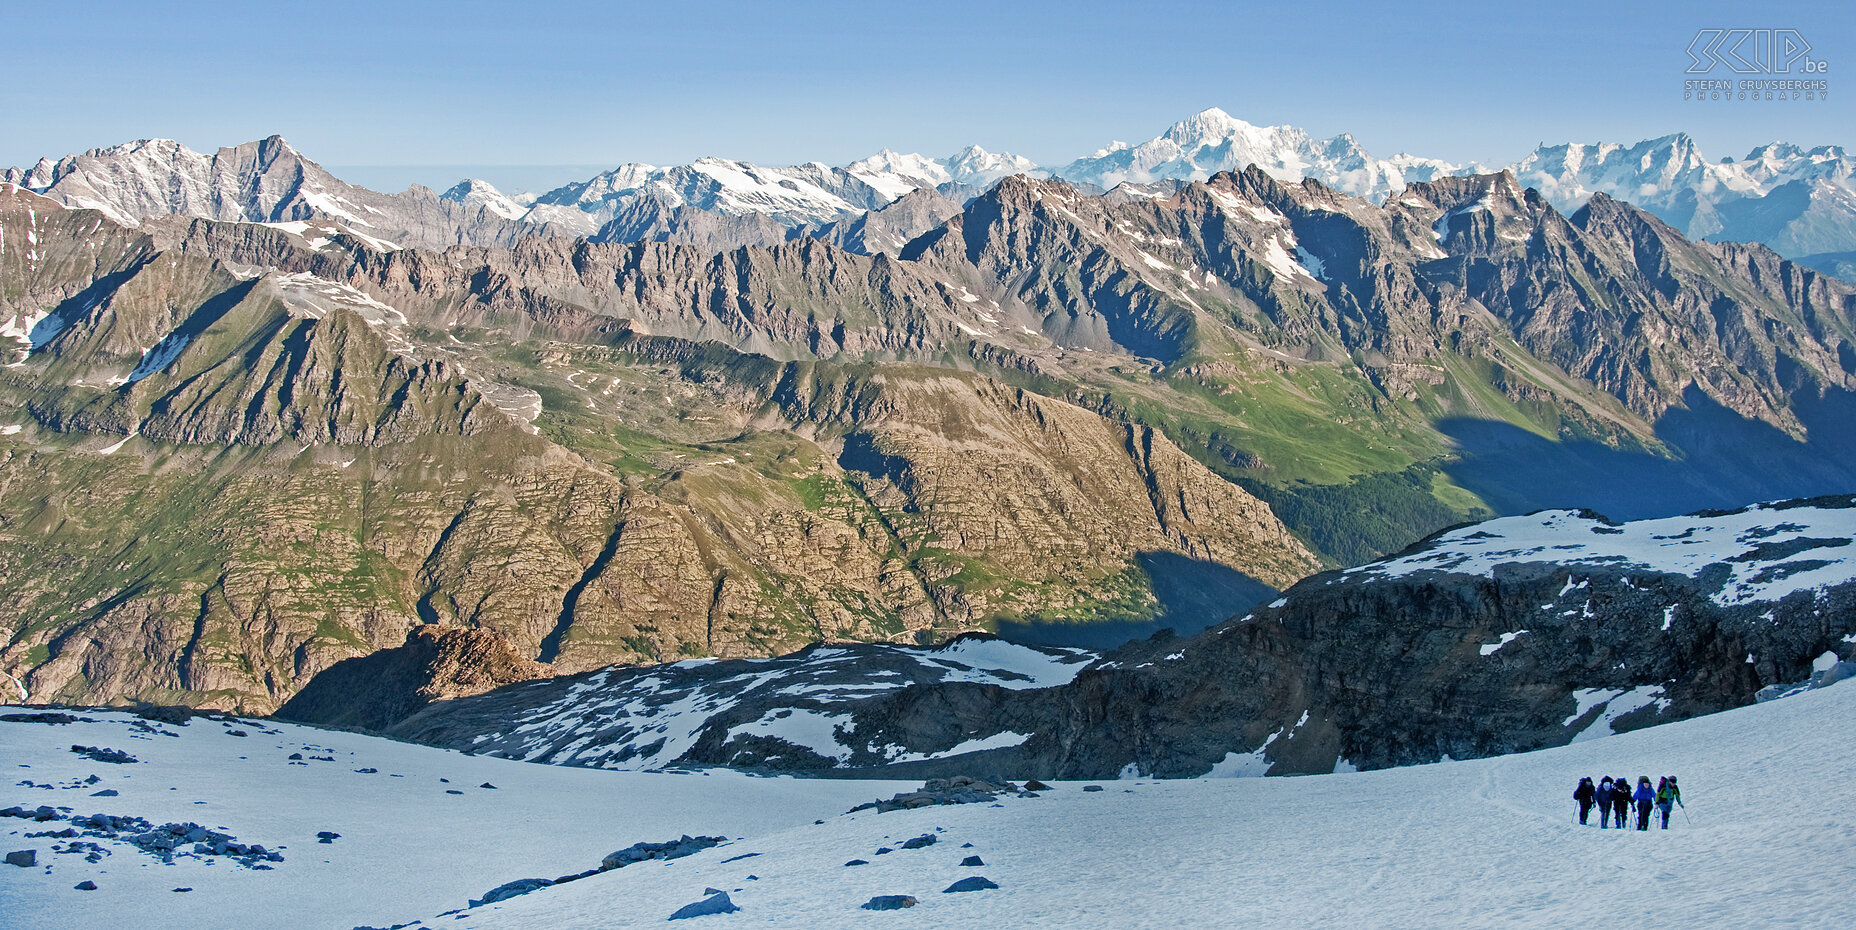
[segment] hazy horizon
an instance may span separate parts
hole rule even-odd
[[[1138,10],[1107,3],[944,4],[926,12],[838,2],[779,5],[702,0],[680,5],[558,3],[519,10],[489,3],[321,4],[310,17],[300,8],[190,6],[179,10],[116,2],[35,8],[28,38],[0,62],[0,96],[10,116],[0,164],[15,165],[147,137],[171,137],[204,151],[278,133],[323,164],[418,169],[447,165],[525,167],[684,163],[709,154],[777,166],[815,160],[840,165],[886,147],[941,157],[973,144],[1059,165],[1114,141],[1139,142],[1212,105],[1257,125],[1295,125],[1322,139],[1347,131],[1378,157],[1404,152],[1457,162],[1512,163],[1541,142],[1629,142],[1687,131],[1711,158],[1736,157],[1767,141],[1848,145],[1856,108],[1841,91],[1822,100],[1698,103],[1681,100],[1690,47],[1700,28],[1795,28],[1837,79],[1856,31],[1856,9],[1775,3],[1750,14],[1724,3],[1574,4],[1474,16],[1434,1],[1385,6],[1357,0],[1294,8],[1173,1]]]

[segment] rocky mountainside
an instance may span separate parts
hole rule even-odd
[[[12,623],[0,664],[38,700],[148,699],[269,711],[331,663],[400,643],[417,623],[493,632],[522,668],[587,669],[624,661],[780,653],[820,639],[935,639],[1006,617],[1150,619],[1164,609],[1155,575],[1195,577],[1250,598],[1294,581],[1318,563],[1259,500],[1214,474],[1158,432],[960,369],[778,359],[636,331],[576,303],[592,293],[714,337],[812,354],[790,343],[805,289],[855,281],[870,303],[865,332],[827,326],[835,341],[907,351],[906,333],[958,333],[958,323],[934,316],[959,303],[923,278],[815,243],[738,254],[715,266],[689,247],[601,245],[537,239],[518,253],[384,251],[342,232],[324,240],[262,225],[187,220],[130,229],[10,187],[0,204],[7,329],[19,339],[0,375],[6,481],[0,483],[0,562],[14,580],[0,605]],[[749,285],[732,306],[706,289]],[[876,314],[897,303],[913,309],[896,321]],[[818,299],[850,312],[835,288]],[[790,324],[759,309],[781,304]]]
[[[1384,205],[1254,169],[1170,188],[1092,198],[1061,182],[1011,177],[959,207],[918,190],[843,235],[890,237],[873,257],[808,238],[727,249],[527,236],[508,246],[407,247],[345,220],[152,217],[133,229],[10,186],[0,216],[0,324],[10,338],[0,375],[9,479],[0,491],[5,560],[26,578],[3,608],[14,620],[0,663],[34,693],[71,701],[138,696],[268,711],[333,662],[401,644],[416,622],[494,631],[515,655],[562,673],[622,662],[778,654],[821,639],[933,641],[976,627],[1071,644],[1086,630],[1194,629],[1326,565],[1357,564],[1465,517],[1587,503],[1629,518],[1851,487],[1856,291],[1757,247],[1694,243],[1646,213],[1601,196],[1569,217],[1504,173],[1413,184]]]
[[[869,775],[916,775],[985,770],[1022,778],[1295,774],[1384,767],[1525,751],[1750,704],[1763,687],[1802,681],[1856,654],[1856,497],[1843,496],[1620,524],[1586,512],[1550,511],[1458,527],[1376,563],[1305,579],[1276,600],[1189,638],[1156,637],[1101,657],[1033,651],[996,641],[970,640],[935,651],[878,646],[807,651],[769,664],[727,663],[597,673],[429,705],[390,728],[408,739],[538,761],[629,768],[716,765]]]

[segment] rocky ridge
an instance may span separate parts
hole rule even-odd
[[[1021,778],[1298,774],[1415,764],[1526,751],[1750,704],[1773,684],[1800,682],[1851,658],[1856,647],[1855,498],[1843,496],[1620,524],[1589,513],[1551,511],[1454,528],[1380,562],[1305,579],[1282,597],[1189,638],[1163,636],[1125,647],[1051,680],[890,679],[894,662],[940,663],[938,655],[879,646],[795,655],[766,668],[683,667],[670,679],[604,672],[579,680],[432,705],[392,730],[407,738],[571,764],[726,765],[844,774],[913,776],[983,771]],[[624,714],[696,693],[679,704],[672,732],[687,734],[642,757],[638,745],[667,729]],[[769,680],[795,683],[776,696],[754,693]],[[616,729],[593,722],[610,713],[627,723]],[[974,650],[1019,648],[979,641]]]

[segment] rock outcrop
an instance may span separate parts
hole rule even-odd
[[[678,670],[676,682],[609,673],[434,705],[395,728],[399,735],[451,746],[477,746],[536,761],[628,767],[705,764],[892,777],[986,771],[1017,778],[1306,774],[1515,753],[1751,704],[1768,685],[1802,681],[1856,653],[1856,497],[1843,496],[1617,525],[1587,512],[1550,511],[1452,529],[1389,559],[1300,581],[1282,597],[1189,638],[1158,636],[1057,674],[1013,682],[993,674],[892,678],[890,646],[832,656],[836,687],[811,685],[804,673],[820,659],[797,656],[766,670],[700,667]],[[658,728],[691,735],[641,754],[633,728],[598,723],[611,710],[673,704],[692,710]],[[783,699],[752,694],[766,673],[795,682]],[[976,671],[1007,662],[1006,655],[981,653],[969,660]]]

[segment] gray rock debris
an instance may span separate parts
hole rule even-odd
[[[998,889],[999,885],[982,876],[972,876],[958,881],[944,889],[943,893],[957,893],[993,889]]]
[[[867,910],[879,911],[896,910],[912,907],[918,903],[917,899],[908,895],[880,895],[873,897],[860,907]]]
[[[693,837],[685,835],[676,841],[660,843],[641,842],[610,854],[602,860],[601,870],[609,870],[648,860],[668,860],[682,858],[724,842],[727,837]]]
[[[668,919],[672,920],[720,914],[732,913],[741,909],[732,902],[727,893],[719,892],[701,901],[686,905],[672,914]]]

